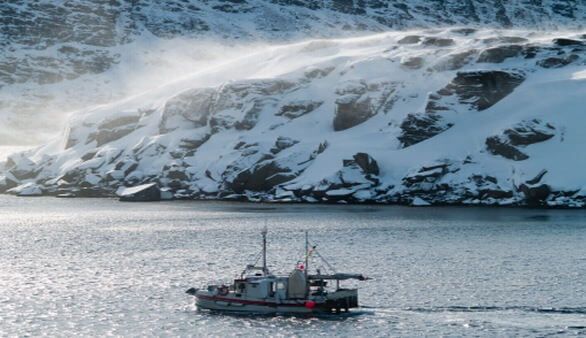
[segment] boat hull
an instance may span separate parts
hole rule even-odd
[[[266,315],[287,314],[297,314],[301,315],[319,312],[319,309],[315,308],[309,308],[305,306],[305,302],[295,303],[279,304],[272,302],[244,300],[223,297],[209,296],[204,296],[198,295],[196,298],[196,306],[200,309],[204,309],[213,311],[226,312],[249,314],[262,314]]]
[[[293,315],[329,314],[334,313],[348,312],[350,308],[358,307],[357,300],[357,295],[355,290],[349,290],[340,295],[332,297],[322,297],[318,299],[301,300],[291,300],[277,301],[270,299],[250,299],[240,298],[228,295],[224,296],[211,294],[205,291],[200,291],[195,294],[196,300],[196,305],[199,309],[203,309],[218,312],[225,312],[247,314],[278,315],[278,314]]]

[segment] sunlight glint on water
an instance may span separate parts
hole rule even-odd
[[[22,199],[0,195],[0,310],[2,314],[1,335],[159,335],[292,335],[311,336],[337,333],[348,336],[465,335],[546,335],[556,333],[579,336],[586,334],[586,258],[584,254],[586,235],[586,214],[582,211],[559,211],[492,209],[414,208],[362,206],[262,205],[233,203],[189,202],[126,204],[107,199],[85,199],[63,200],[48,198]],[[310,229],[312,238],[333,265],[344,271],[365,273],[374,279],[360,284],[360,302],[366,307],[353,316],[337,319],[269,317],[256,318],[223,316],[196,311],[191,298],[184,293],[190,286],[200,286],[209,281],[234,277],[259,250],[259,231],[266,221],[269,225],[269,262],[274,270],[288,273],[302,253],[303,229]]]

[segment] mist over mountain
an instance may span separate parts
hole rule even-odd
[[[3,51],[0,56],[0,144],[35,144],[46,140],[63,128],[68,113],[93,105],[111,102],[152,88],[159,84],[203,67],[206,61],[230,58],[255,44],[280,44],[318,37],[325,38],[354,36],[393,30],[455,26],[502,28],[530,28],[538,30],[580,29],[586,17],[584,1],[547,1],[537,0],[515,1],[460,1],[300,0],[238,0],[166,1],[153,2],[108,0],[104,1],[73,0],[61,2],[12,0],[0,3],[0,45]],[[218,45],[239,46],[233,50],[218,48]]]

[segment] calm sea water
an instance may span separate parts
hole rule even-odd
[[[107,199],[18,198],[0,195],[0,336],[94,336],[103,335],[140,336],[332,336],[513,336],[586,336],[586,212],[497,209],[346,206],[277,205],[204,202],[183,202],[126,204]],[[259,251],[259,232],[266,222],[269,228],[269,262],[274,271],[288,272],[302,254],[303,230],[307,229],[320,250],[340,271],[365,273],[374,279],[360,283],[360,302],[366,306],[354,315],[342,318],[236,317],[198,312],[185,290],[212,280],[234,277]]]

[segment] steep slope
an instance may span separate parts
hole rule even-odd
[[[544,30],[580,28],[586,17],[586,4],[582,1],[546,0],[507,1],[453,0],[424,1],[336,0],[172,0],[163,1],[105,0],[36,1],[14,0],[0,2],[0,90],[0,144],[28,141],[38,143],[57,131],[67,113],[90,105],[106,103],[150,88],[147,83],[163,81],[177,74],[182,66],[191,68],[201,66],[199,61],[206,58],[207,41],[223,41],[228,44],[246,44],[252,42],[289,42],[315,37],[345,37],[396,29],[442,27],[455,25],[498,28],[531,27]],[[191,46],[189,52],[176,53],[178,44]],[[179,53],[183,56],[181,62],[173,61]],[[112,82],[113,78],[125,78],[124,82]],[[145,79],[141,75],[147,72],[153,75]]]
[[[519,205],[581,207],[586,203],[583,175],[586,159],[577,155],[586,140],[582,128],[584,120],[583,98],[586,93],[585,59],[586,43],[584,34],[461,29],[383,33],[360,38],[317,40],[266,48],[191,74],[175,82],[113,104],[96,107],[73,115],[68,128],[60,137],[40,148],[9,157],[0,188],[14,194],[67,194],[79,196],[112,195],[118,188],[154,182],[164,189],[166,196],[177,198],[326,202],[373,202],[377,203]]]

